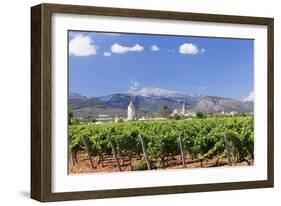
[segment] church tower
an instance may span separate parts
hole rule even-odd
[[[183,102],[182,113],[182,115],[185,115],[185,99]]]
[[[135,106],[134,106],[132,101],[131,100],[128,106],[127,113],[127,119],[128,121],[132,120],[136,120],[136,117]]]

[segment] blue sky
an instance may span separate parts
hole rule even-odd
[[[254,40],[238,39],[214,38],[179,36],[153,35],[127,34],[118,34],[95,32],[83,32],[69,31],[69,90],[87,96],[100,96],[134,90],[139,90],[144,87],[153,87],[162,89],[180,91],[192,95],[199,94],[228,97],[242,100],[248,96],[253,92],[253,74],[254,70],[253,59]]]

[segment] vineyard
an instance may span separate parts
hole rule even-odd
[[[202,168],[206,162],[212,162],[212,166],[220,166],[223,162],[230,166],[242,163],[249,165],[254,164],[254,128],[252,115],[243,117],[226,117],[184,120],[150,121],[137,121],[122,123],[82,125],[69,125],[69,163],[70,167],[74,167],[78,165],[83,161],[87,163],[95,172],[106,171],[105,168],[113,168],[113,171],[138,170],[163,169],[172,167],[176,165],[183,168],[188,168],[191,163],[198,162]]]

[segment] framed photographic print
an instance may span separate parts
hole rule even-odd
[[[49,4],[41,4],[31,8],[31,111],[31,197],[42,202],[130,196],[212,191],[273,187],[274,179],[273,106],[273,19],[269,18],[159,11]]]

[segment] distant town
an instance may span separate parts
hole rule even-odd
[[[205,116],[239,116],[252,115],[252,112],[246,112],[240,113],[242,112],[233,111],[227,112],[223,111],[212,113],[205,114],[201,112],[186,112],[186,105],[184,99],[182,102],[182,108],[180,109],[176,108],[172,111],[170,110],[168,106],[163,106],[160,111],[158,115],[155,116],[157,117],[149,116],[144,116],[138,117],[137,115],[136,108],[132,100],[131,100],[127,108],[127,117],[119,117],[116,114],[114,119],[111,115],[105,114],[98,114],[96,118],[87,117],[85,118],[81,117],[75,118],[77,119],[72,118],[72,121],[85,122],[89,124],[100,124],[124,122],[133,121],[161,121],[171,119],[188,119],[197,118],[195,117],[201,118]]]

